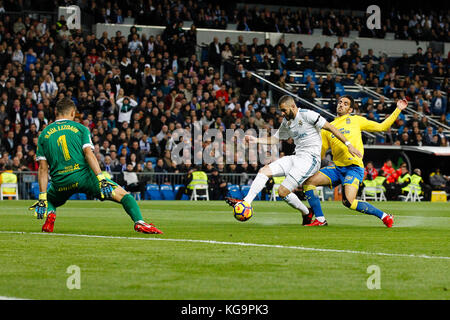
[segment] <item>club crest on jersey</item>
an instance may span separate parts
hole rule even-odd
[[[346,123],[349,124],[350,124],[351,121],[349,117],[346,119]]]
[[[300,119],[298,122],[299,127],[300,126],[304,125],[303,124],[303,123]]]

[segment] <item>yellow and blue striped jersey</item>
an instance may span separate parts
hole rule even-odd
[[[380,132],[388,130],[397,118],[401,111],[397,108],[392,114],[381,123],[371,121],[364,117],[356,115],[349,115],[349,114],[336,118],[330,123],[333,125],[349,140],[351,144],[363,154],[364,154],[364,150],[361,131],[376,132]],[[352,156],[348,151],[348,147],[344,144],[330,132],[322,129],[322,149],[321,154],[323,159],[327,150],[331,148],[333,160],[336,166],[344,166],[357,165],[364,168],[364,166],[362,158]]]

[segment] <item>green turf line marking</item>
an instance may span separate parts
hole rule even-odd
[[[110,236],[97,235],[79,234],[46,233],[12,231],[0,231],[0,234],[14,234],[31,235],[50,236],[73,237],[91,238],[108,239],[129,240],[152,241],[186,242],[222,245],[227,245],[270,248],[289,249],[318,252],[347,253],[352,254],[385,256],[398,257],[405,257],[416,258],[431,259],[450,260],[450,257],[442,256],[417,255],[411,254],[390,253],[372,252],[360,251],[341,249],[332,249],[316,248],[297,246],[289,246],[266,244],[249,243],[239,242],[229,242],[209,240],[191,239],[152,238],[134,237]]]

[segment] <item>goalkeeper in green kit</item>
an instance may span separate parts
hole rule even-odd
[[[47,218],[42,228],[42,232],[53,232],[56,215],[56,208],[63,205],[74,193],[85,193],[93,196],[101,200],[110,200],[121,204],[133,221],[135,231],[152,234],[163,234],[153,224],[144,222],[140,209],[135,199],[119,185],[103,176],[98,162],[94,154],[89,130],[83,125],[74,121],[76,111],[76,107],[72,100],[64,98],[56,103],[56,121],[45,128],[39,136],[36,157],[39,162],[38,180],[40,193],[38,201],[29,208],[35,211],[35,215],[39,219]],[[51,178],[51,185],[47,192],[48,178],[49,173]]]

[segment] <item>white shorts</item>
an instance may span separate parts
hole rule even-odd
[[[281,185],[291,191],[298,187],[300,185],[308,178],[317,172],[320,168],[320,157],[314,156],[308,153],[303,153],[298,155],[285,156],[269,164],[271,170],[274,177],[282,176],[286,177]]]

